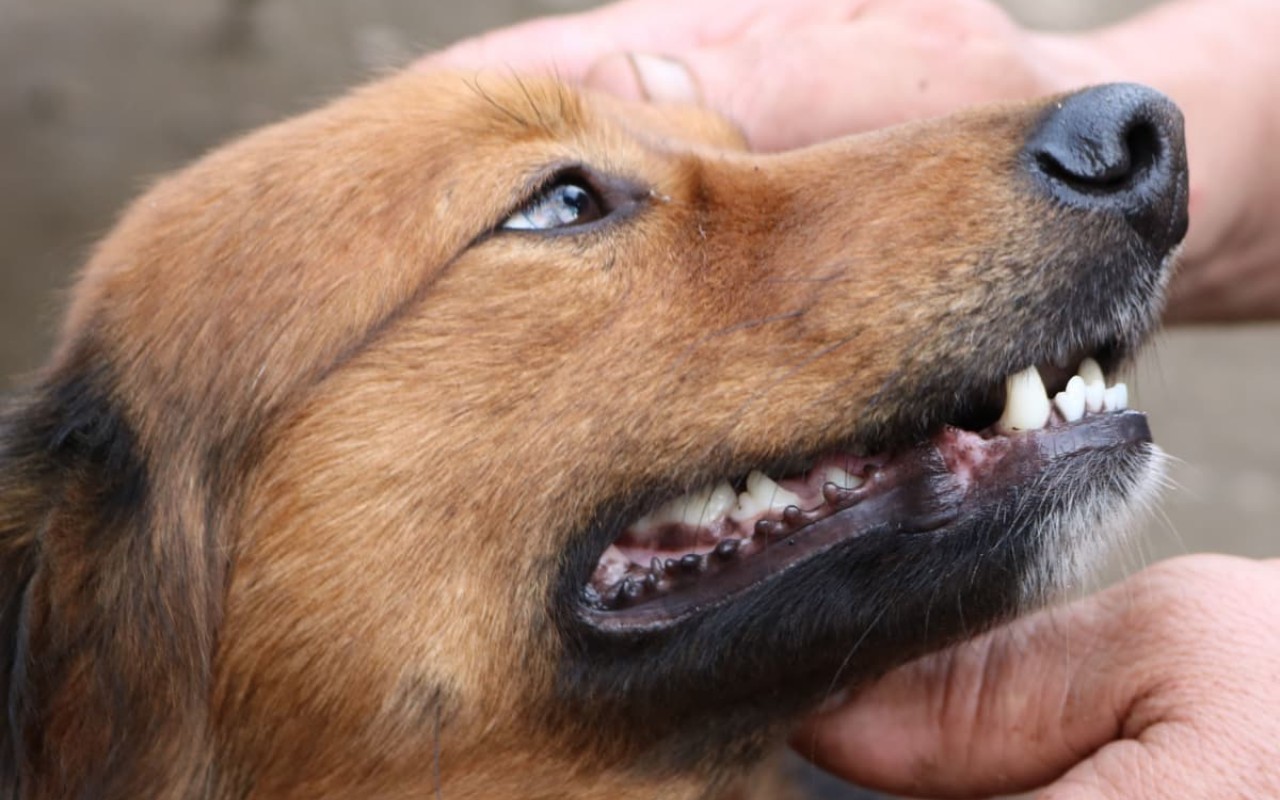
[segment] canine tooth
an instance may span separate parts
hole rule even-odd
[[[1042,429],[1050,418],[1051,406],[1045,387],[1036,367],[1033,366],[1009,377],[1006,382],[1007,398],[1005,407],[996,429],[1004,432]]]
[[[822,479],[822,485],[829,483],[835,484],[838,488],[846,490],[856,489],[860,487],[866,482],[861,476],[854,475],[841,468],[834,466],[829,466],[823,470]]]
[[[1054,399],[1054,404],[1067,422],[1074,422],[1080,420],[1085,414],[1085,385],[1083,379],[1077,375],[1070,379],[1065,390],[1057,394]]]
[[[1128,406],[1128,396],[1126,383],[1118,383],[1105,390],[1103,405],[1105,411],[1118,411],[1125,410]]]

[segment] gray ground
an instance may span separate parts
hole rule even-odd
[[[523,17],[585,7],[587,0],[305,0],[0,0],[0,388],[12,385],[47,352],[62,301],[60,291],[94,239],[106,230],[119,208],[153,176],[185,162],[230,135],[311,106],[365,76],[467,34]],[[1280,325],[1245,328],[1179,330],[1166,334],[1140,367],[1134,388],[1139,406],[1150,411],[1158,440],[1181,461],[1173,471],[1180,488],[1168,495],[1162,516],[1117,569],[1131,569],[1149,560],[1183,552],[1214,550],[1257,556],[1280,556],[1280,368]],[[1142,3],[1073,0],[1007,0],[1017,15],[1035,24],[1080,27],[1094,19],[1113,18]]]

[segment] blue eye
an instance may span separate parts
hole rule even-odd
[[[580,225],[599,220],[608,214],[597,194],[582,182],[567,179],[555,183],[542,191],[528,203],[505,220],[500,227],[506,230],[544,231]]]

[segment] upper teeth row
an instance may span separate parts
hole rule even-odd
[[[1046,427],[1054,406],[1067,422],[1076,422],[1087,413],[1127,409],[1127,386],[1121,382],[1107,388],[1102,369],[1095,360],[1086,357],[1063,391],[1050,400],[1037,368],[1033,366],[1008,378],[1006,406],[996,428],[1004,433],[1040,429]],[[673,499],[633,523],[630,528],[639,534],[671,524],[714,527],[726,519],[742,525],[767,514],[784,511],[788,506],[804,506],[802,498],[758,470],[747,476],[745,492],[736,492],[729,482],[724,481]],[[833,483],[843,489],[855,489],[864,482],[863,478],[828,464],[809,476],[809,492],[820,497],[822,484]]]
[[[1007,394],[1006,404],[996,429],[1004,433],[1040,429],[1046,427],[1054,406],[1068,423],[1078,421],[1087,413],[1125,410],[1128,405],[1128,390],[1124,382],[1107,387],[1102,369],[1094,359],[1086,358],[1081,364],[1077,374],[1069,380],[1065,390],[1057,394],[1051,401],[1037,368],[1033,366],[1009,377],[1006,382]]]

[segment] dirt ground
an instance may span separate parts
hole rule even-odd
[[[237,133],[313,105],[363,78],[468,34],[517,19],[587,7],[588,0],[305,0],[0,0],[0,389],[12,386],[39,363],[49,346],[69,276],[123,204],[152,178]],[[1119,571],[1177,553],[1210,550],[1258,556],[1280,556],[1280,332],[1280,325],[1238,328],[1178,330],[1167,333],[1141,364],[1135,382],[1136,405],[1150,412],[1157,439],[1179,461],[1172,472],[1177,484],[1144,538],[1120,559]],[[1039,26],[1076,27],[1119,16],[1140,3],[1066,0],[1008,0],[1016,15]]]

